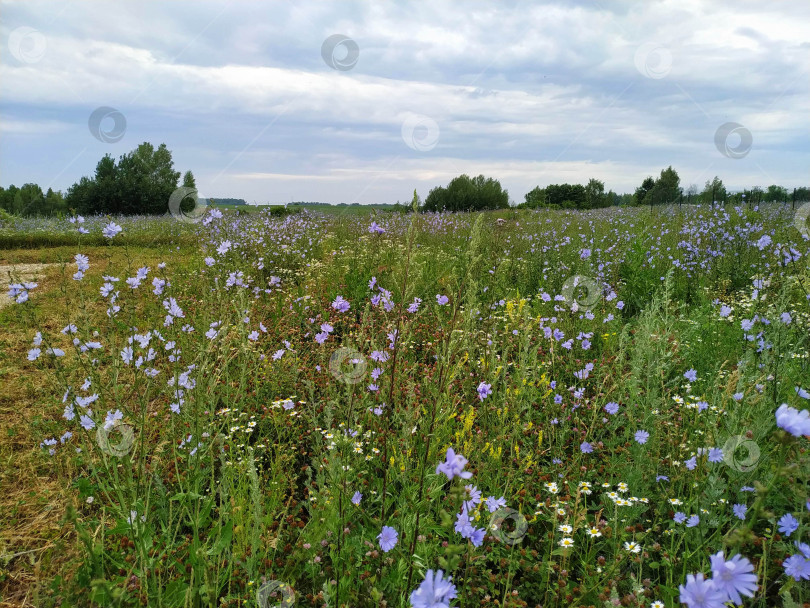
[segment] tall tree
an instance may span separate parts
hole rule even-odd
[[[432,188],[427,197],[422,211],[471,211],[487,209],[500,209],[509,207],[508,191],[502,189],[501,184],[496,180],[480,175],[474,178],[465,174],[455,178],[445,187]]]
[[[173,162],[170,153],[165,144],[161,144],[156,150],[149,142],[144,142],[135,150],[121,157],[118,164],[119,180],[121,187],[122,214],[161,214],[166,212],[170,196],[177,187],[181,174],[173,170]]]
[[[27,183],[20,188],[15,197],[15,205],[14,213],[27,216],[44,215],[46,207],[45,202],[45,196],[40,186],[32,183]]]
[[[181,201],[180,210],[186,213],[191,213],[196,206],[195,201],[199,199],[199,196],[188,195]],[[196,185],[194,177],[191,171],[187,170],[183,176],[182,187],[193,189],[196,193]]]
[[[545,202],[545,190],[538,186],[524,195],[524,206],[530,208],[536,208],[544,206]]]
[[[721,179],[717,175],[712,179],[706,181],[705,185],[700,197],[702,203],[710,204],[714,202],[721,202],[726,200],[726,189]]]
[[[195,179],[192,172],[189,170],[183,174],[182,186],[196,189],[196,184]]]
[[[15,200],[19,188],[12,184],[8,189],[0,188],[0,208],[10,213],[13,213]]]
[[[604,182],[593,178],[591,178],[585,188],[585,207],[591,209],[605,206]]]
[[[83,178],[69,189],[64,204],[80,213],[145,214],[162,214],[167,211],[169,198],[176,188],[181,174],[173,169],[171,153],[163,143],[156,150],[152,144],[145,142],[134,150],[120,157],[117,164],[111,156],[107,155],[98,162],[94,179]],[[193,175],[187,171],[187,177],[193,184]]]
[[[661,171],[659,178],[657,179],[654,187],[655,191],[655,202],[670,203],[677,201],[681,193],[680,185],[680,179],[678,173],[670,166]]]
[[[764,198],[767,202],[784,202],[788,200],[788,193],[786,188],[776,185],[770,185],[767,189]]]
[[[651,175],[644,179],[644,180],[639,188],[637,188],[634,195],[636,204],[640,205],[645,203],[646,196],[655,186],[655,180]]]

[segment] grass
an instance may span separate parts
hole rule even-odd
[[[1,309],[0,454],[4,492],[0,499],[0,594],[10,606],[269,606],[270,581],[289,585],[298,606],[406,606],[429,568],[451,576],[459,594],[453,606],[675,606],[687,573],[709,572],[709,553],[741,554],[753,563],[759,588],[744,605],[760,607],[810,601],[807,583],[787,576],[782,565],[809,530],[807,441],[776,427],[774,413],[781,402],[802,409],[808,384],[808,248],[781,205],[756,209],[606,209],[586,213],[517,211],[450,215],[375,215],[385,234],[371,234],[367,213],[226,214],[203,225],[156,218],[116,220],[125,229],[110,241],[99,234],[106,218],[88,218],[85,236],[67,222],[18,223],[0,233],[0,264],[57,262],[24,302]],[[467,458],[468,482],[436,472],[450,447]],[[476,487],[468,528],[457,522],[470,485]],[[377,539],[384,525],[397,530],[397,543],[388,551]],[[78,252],[88,257],[90,268],[79,281],[72,277]],[[791,512],[800,526],[788,536],[779,521]],[[134,287],[125,282],[148,266],[147,278]],[[734,504],[748,508],[742,520],[731,510]],[[785,261],[790,246],[804,257]],[[675,513],[700,520],[688,526]]]

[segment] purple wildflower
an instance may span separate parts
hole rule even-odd
[[[810,547],[806,544],[795,541],[794,544],[800,551],[800,553],[795,554],[784,560],[783,565],[786,575],[793,577],[796,582],[800,581],[801,579],[810,580]]]
[[[778,527],[781,533],[785,535],[785,536],[789,536],[799,528],[799,523],[797,519],[791,514],[787,513],[780,518],[778,522]]]
[[[118,225],[113,222],[111,222],[103,228],[102,232],[105,237],[109,239],[113,238],[122,231],[122,227]]]
[[[477,391],[480,401],[482,401],[488,396],[492,393],[491,384],[487,384],[482,382],[477,386]]]
[[[688,608],[724,608],[726,594],[722,590],[715,587],[714,583],[710,580],[705,580],[702,573],[688,574],[686,585],[679,585],[680,597],[680,602],[687,604]]]
[[[506,501],[504,497],[502,497],[497,499],[493,496],[491,496],[486,499],[486,506],[490,513],[494,513],[496,511],[500,508],[506,506]]]
[[[425,578],[418,588],[411,593],[410,598],[410,602],[414,608],[449,608],[450,601],[458,596],[456,588],[451,581],[451,576],[444,580],[442,569],[435,572],[430,568],[426,573]]]
[[[386,553],[395,547],[398,541],[398,533],[393,527],[387,526],[383,526],[381,533],[377,536],[381,549]]]
[[[750,561],[738,554],[726,561],[723,552],[721,551],[711,556],[712,580],[715,588],[720,590],[726,595],[726,600],[738,605],[742,605],[742,596],[753,597],[757,589],[757,576],[754,572],[754,568]]]
[[[784,429],[792,435],[798,437],[802,435],[810,435],[810,412],[807,410],[798,410],[783,403],[777,410],[775,414],[778,427]]]
[[[339,294],[331,304],[332,308],[338,312],[347,312],[350,308],[350,303],[341,296]]]
[[[446,461],[438,465],[436,469],[436,474],[443,473],[451,480],[456,476],[457,476],[463,479],[468,479],[472,477],[472,473],[463,471],[464,468],[468,461],[461,455],[455,453],[453,449],[449,447],[446,453]]]

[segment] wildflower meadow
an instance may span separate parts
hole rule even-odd
[[[777,203],[458,213],[239,213],[209,209],[204,217],[83,217],[13,220],[0,228],[1,264],[48,263],[38,278],[10,276],[0,322],[3,419],[0,449],[4,470],[0,514],[0,596],[42,607],[474,607],[796,608],[810,605],[810,234],[797,208]]]

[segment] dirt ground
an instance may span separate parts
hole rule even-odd
[[[35,281],[41,277],[46,269],[61,266],[57,263],[51,263],[47,264],[30,264],[0,265],[0,291],[6,292],[11,283],[21,281]],[[11,298],[7,297],[6,293],[0,294],[0,308],[9,305],[13,302]]]

